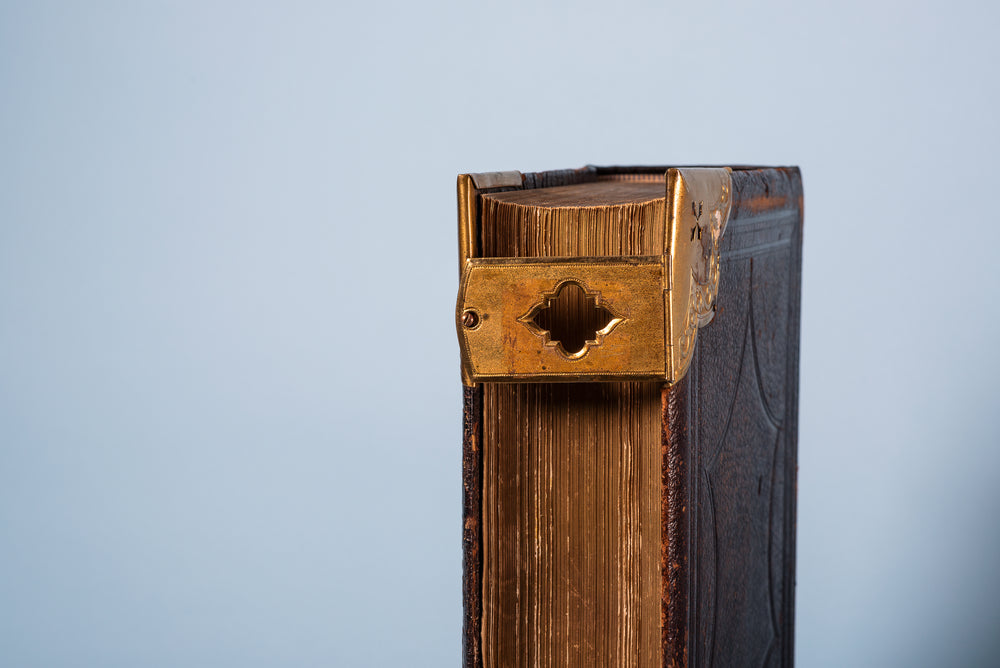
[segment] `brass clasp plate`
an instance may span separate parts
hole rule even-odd
[[[459,176],[460,249],[462,274],[456,314],[462,357],[463,381],[470,385],[480,381],[596,381],[622,379],[662,379],[672,383],[681,378],[690,364],[698,329],[712,320],[719,281],[719,244],[727,224],[731,203],[731,178],[729,168],[677,168],[667,172],[667,252],[662,256],[639,256],[579,258],[474,258],[476,182],[470,175]],[[575,290],[593,312],[593,326],[569,346],[546,311],[558,312],[563,290]]]
[[[617,257],[613,258],[535,259],[471,259],[463,277],[459,300],[459,329],[467,375],[475,380],[601,380],[624,377],[662,377],[664,370],[664,338],[663,265],[661,257]],[[579,349],[568,350],[536,319],[541,311],[550,307],[566,285],[577,285],[593,302],[595,308],[603,308],[610,316]]]

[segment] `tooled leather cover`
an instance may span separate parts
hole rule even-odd
[[[791,666],[793,662],[795,531],[799,314],[802,224],[802,187],[798,168],[733,167],[733,209],[721,244],[722,270],[714,322],[700,330],[691,369],[682,381],[663,390],[662,567],[664,666]],[[467,667],[482,667],[481,634],[482,603],[481,470],[482,396],[480,388],[464,389],[463,484],[463,604],[463,661]],[[667,167],[591,167],[523,175],[525,189],[594,181],[606,174],[664,173]]]
[[[699,331],[695,356],[684,380],[664,391],[664,560],[665,666],[792,666],[793,660],[795,531],[799,312],[802,220],[802,191],[799,170],[791,169],[733,169],[734,205],[721,246],[722,268],[714,322]]]

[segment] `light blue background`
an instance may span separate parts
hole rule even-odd
[[[458,666],[460,661],[460,387],[452,308],[457,285],[454,177],[459,172],[652,163],[799,164],[807,195],[803,296],[796,652],[800,666],[985,666],[1000,663],[1000,466],[998,204],[1000,13],[988,2],[688,2],[615,6],[572,3],[4,3],[0,9],[0,666]]]

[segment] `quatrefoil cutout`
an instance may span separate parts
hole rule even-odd
[[[583,358],[591,348],[600,346],[604,340],[624,319],[603,303],[599,293],[586,290],[580,283],[574,280],[567,280],[558,284],[551,292],[543,293],[542,299],[517,320],[542,339],[545,347],[553,347],[564,357],[571,360]]]

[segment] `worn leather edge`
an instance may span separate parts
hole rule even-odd
[[[661,586],[662,590],[661,629],[664,668],[679,668],[687,665],[688,627],[687,581],[688,569],[687,536],[687,447],[687,420],[688,382],[684,377],[680,382],[663,388],[661,405],[662,457],[661,492],[662,496],[661,525]]]
[[[787,574],[791,581],[784,591],[783,607],[787,616],[782,620],[784,625],[784,641],[782,649],[782,665],[794,666],[795,589],[798,479],[798,464],[797,444],[798,430],[799,361],[801,322],[801,288],[804,218],[803,191],[800,171],[796,168],[788,172],[787,177],[791,196],[797,200],[798,218],[794,231],[792,259],[790,269],[790,312],[793,316],[789,321],[788,343],[789,347],[786,383],[787,444],[786,475],[791,484],[791,493],[786,495],[785,555]]]
[[[528,189],[561,186],[595,181],[597,177],[597,169],[589,166],[584,168],[544,171],[524,174],[524,189]]]
[[[469,668],[481,668],[483,664],[482,651],[482,537],[481,533],[482,489],[482,387],[463,387],[463,458],[462,462],[463,498],[463,665]]]
[[[598,174],[598,168],[588,166],[582,168],[523,173],[521,176],[522,182],[520,186],[504,186],[477,189],[477,194],[494,193],[516,190],[522,190],[580,184],[596,181]]]
[[[733,191],[733,201],[729,219],[733,221],[762,215],[773,211],[797,209],[801,212],[802,200],[801,177],[797,167],[747,168],[734,168],[732,173]]]

